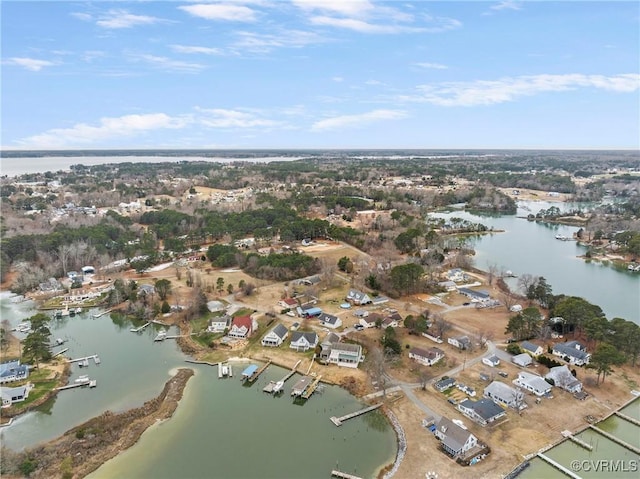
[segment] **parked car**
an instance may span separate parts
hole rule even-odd
[[[503,371],[499,371],[498,373],[500,376],[505,378],[508,377],[508,373],[507,373]]]
[[[355,330],[358,331],[362,331],[364,328],[364,326],[360,324],[356,324],[354,327]]]

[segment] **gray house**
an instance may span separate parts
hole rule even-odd
[[[466,416],[483,426],[495,421],[500,418],[506,415],[506,411],[504,409],[489,398],[485,398],[475,401],[467,399],[458,404],[457,409]]]
[[[591,355],[586,352],[586,347],[577,341],[570,341],[563,343],[558,343],[552,347],[552,354],[562,357],[566,361],[573,365],[583,366],[589,363]]]
[[[574,377],[567,366],[565,365],[551,368],[544,378],[553,380],[555,386],[565,390],[571,393],[574,393],[582,391],[582,383]]]
[[[454,423],[446,417],[442,417],[438,422],[434,434],[441,442],[442,447],[450,456],[457,457],[462,455],[478,444],[478,440],[472,433],[467,430],[462,428]]]
[[[308,349],[315,348],[318,343],[318,337],[317,333],[313,332],[304,332],[296,331],[291,333],[291,337],[290,348],[299,351],[307,351]]]
[[[533,361],[530,355],[526,353],[522,353],[512,357],[512,362],[517,365],[524,367],[531,365]]]
[[[484,391],[484,396],[502,405],[518,410],[524,409],[527,406],[524,402],[524,393],[521,391],[511,387],[499,381],[494,381],[486,387]]]

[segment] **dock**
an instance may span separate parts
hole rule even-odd
[[[73,359],[68,360],[68,363],[80,362],[84,362],[87,361],[87,363],[89,359],[94,359],[94,362],[98,356],[99,355],[96,354],[85,357],[84,357]],[[98,357],[98,363],[100,362],[100,359]]]
[[[640,455],[640,448],[628,443],[613,435],[593,425],[589,425],[589,428],[604,436],[614,442],[639,455]]]
[[[615,411],[614,414],[619,417],[635,425],[640,427],[640,421],[637,419],[620,412],[621,411]]]
[[[268,362],[258,369],[254,371],[251,375],[246,377],[246,379],[249,383],[253,383],[267,368],[271,363],[270,359]]]
[[[68,351],[69,348],[65,348],[60,351],[52,355],[52,358],[63,354],[67,351]]]
[[[343,422],[361,415],[374,410],[382,406],[382,402],[377,404],[373,405],[354,412],[340,417],[336,417],[334,416],[329,419],[337,426],[341,426]]]
[[[130,331],[133,332],[137,333],[141,331],[151,324],[151,322],[148,322],[143,325],[137,328],[131,328]]]
[[[217,366],[218,363],[213,363],[204,361],[200,361],[187,359],[185,362],[193,364],[202,364],[210,366]]]
[[[111,308],[111,309],[106,310],[100,313],[94,314],[93,317],[95,319],[99,318],[104,315],[107,314],[111,313],[115,308]]]
[[[291,393],[292,396],[301,396],[309,385],[313,382],[313,377],[309,376],[304,376],[299,379],[293,387]]]
[[[583,479],[578,475],[572,471],[561,464],[555,461],[542,453],[535,454],[541,459],[573,479]]]
[[[570,431],[566,430],[561,433],[563,437],[567,438],[572,441],[584,448],[590,451],[594,450],[593,449],[593,446],[579,438],[574,436]]]
[[[98,382],[94,379],[92,379],[86,378],[81,381],[77,382],[64,386],[62,386],[55,389],[59,391],[72,389],[81,387],[85,387],[87,386],[91,388],[96,387]]]
[[[304,399],[309,399],[310,396],[315,392],[317,387],[320,382],[321,376],[316,377],[313,381],[305,390],[300,396]]]
[[[331,472],[331,476],[334,477],[345,479],[361,479],[363,478],[337,470],[332,470]]]
[[[263,388],[263,392],[272,393],[278,393],[282,391],[282,388],[288,379],[289,379],[297,372],[297,368],[301,361],[302,360],[298,360],[289,373],[286,374],[283,378],[278,381],[271,381]]]

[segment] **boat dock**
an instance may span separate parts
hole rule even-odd
[[[637,426],[640,426],[640,422],[639,420],[629,416],[619,411],[615,411],[614,414],[619,417]]]
[[[572,441],[584,448],[592,452],[593,448],[594,447],[581,439],[574,436],[570,431],[566,430],[561,433],[563,437],[567,438]]]
[[[537,457],[541,458],[541,459],[573,479],[583,479],[578,475],[574,473],[574,472],[542,453],[536,453]]]
[[[130,331],[133,332],[137,333],[141,331],[151,324],[151,322],[148,322],[143,325],[137,328],[131,328]]]
[[[97,354],[96,354],[85,357],[84,357],[73,359],[68,360],[68,363],[80,362],[84,363],[86,360],[87,364],[89,359],[94,359],[98,358],[98,364],[100,361],[100,359],[99,359]]]
[[[65,390],[72,389],[80,387],[84,387],[88,386],[92,388],[97,386],[97,381],[94,379],[88,379],[88,378],[75,383],[60,387],[56,388],[56,390],[60,391]]]
[[[299,379],[293,387],[291,393],[292,396],[301,396],[309,385],[313,382],[313,377],[309,376],[304,376]]]
[[[320,382],[321,376],[318,376],[306,389],[300,396],[304,399],[309,399],[309,398],[316,390]]]
[[[589,425],[589,428],[604,436],[614,442],[639,455],[640,455],[640,448],[624,441],[618,437],[611,434],[593,425]]]
[[[227,376],[232,377],[233,377],[232,366],[227,363],[219,362],[218,365],[218,378],[220,379]]]
[[[298,360],[289,373],[286,374],[283,378],[278,381],[274,382],[275,381],[270,381],[263,389],[264,392],[271,393],[278,393],[282,391],[282,388],[286,382],[288,380],[297,372],[297,368],[301,362],[301,360]]]
[[[68,351],[69,348],[65,348],[60,351],[52,355],[52,358],[57,356],[61,355],[67,351]]]
[[[94,320],[95,319],[99,318],[104,315],[107,314],[111,313],[115,308],[111,308],[111,309],[106,310],[100,313],[97,313],[93,315]]]
[[[377,404],[373,405],[357,411],[340,417],[336,417],[334,416],[329,419],[337,426],[341,426],[344,421],[351,419],[366,413],[374,410],[382,406],[382,402]]]
[[[256,370],[250,375],[245,378],[244,375],[244,371],[243,374],[243,379],[246,379],[249,383],[253,383],[267,368],[271,363],[271,360],[270,360],[259,369]],[[248,368],[244,370],[246,371],[250,368]]]
[[[331,472],[331,476],[334,477],[345,479],[361,479],[360,477],[337,470],[332,470]]]

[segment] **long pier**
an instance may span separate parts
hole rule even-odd
[[[94,314],[93,317],[95,319],[99,318],[104,315],[112,312],[112,311],[117,308],[113,308],[109,309],[100,313]]]
[[[145,328],[151,324],[151,322],[148,322],[143,325],[137,328],[131,328],[130,331],[133,332],[137,333],[141,331]]]
[[[617,437],[593,425],[589,425],[589,427],[598,433],[606,437],[612,441],[615,442],[624,447],[639,455],[640,455],[640,448],[628,443]]]
[[[562,472],[570,477],[574,479],[582,479],[580,475],[575,474],[575,473],[561,464],[555,461],[542,453],[535,454],[544,461]]]
[[[331,472],[331,476],[343,479],[362,479],[360,477],[337,470],[332,470]]]
[[[637,426],[640,426],[640,421],[637,419],[620,412],[621,411],[615,411],[614,414],[623,419]]]
[[[214,366],[214,367],[218,365],[218,363],[213,363],[204,361],[200,361],[188,359],[184,361],[192,364],[202,364],[210,366]]]
[[[52,355],[52,358],[57,356],[61,355],[67,351],[68,351],[69,348],[65,348],[60,351]]]
[[[374,410],[382,406],[382,402],[377,404],[373,405],[357,411],[340,417],[331,416],[330,420],[337,426],[341,426],[343,422],[361,415]]]
[[[90,387],[95,387],[97,384],[96,380],[88,379],[85,380],[80,382],[78,382],[56,388],[59,391],[89,386]]]
[[[590,444],[575,436],[569,431],[563,431],[562,433],[563,437],[567,438],[572,441],[584,448],[592,452],[593,448],[594,447]]]
[[[271,360],[270,360],[250,376],[247,380],[250,383],[254,382],[267,368],[271,363]]]
[[[68,364],[69,363],[79,362],[91,359],[95,359],[94,360],[99,356],[96,354],[85,357],[84,357],[73,359],[68,360]],[[98,357],[98,362],[100,362],[99,358]]]

